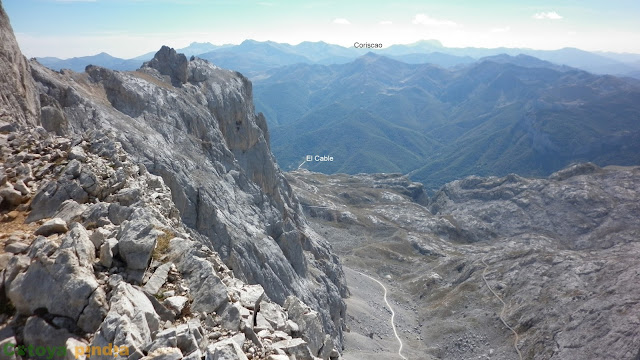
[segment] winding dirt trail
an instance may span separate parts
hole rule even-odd
[[[403,360],[408,360],[402,353],[403,343],[401,339],[398,334],[395,324],[394,320],[395,316],[395,313],[391,305],[388,301],[387,296],[387,289],[383,283],[372,277],[359,271],[355,271],[361,275],[366,277],[376,282],[382,287],[384,291],[384,295],[383,297],[386,304],[392,315],[391,314],[390,322],[395,336],[399,344],[398,354]]]
[[[504,317],[504,315],[507,306],[503,299],[497,294],[489,284],[486,278],[486,272],[488,271],[489,265],[485,261],[485,255],[481,260],[485,267],[482,273],[482,277],[486,286],[490,291],[502,304],[502,309],[500,313],[499,318],[504,325],[514,334],[514,341],[513,345],[517,353],[520,360],[524,359],[523,358],[518,346],[519,340],[519,336],[515,329],[508,324],[507,323]]]

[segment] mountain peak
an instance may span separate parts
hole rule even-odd
[[[208,46],[206,45],[214,46],[216,46],[209,42],[197,42],[193,41],[195,42],[191,42],[189,46]]]
[[[424,46],[426,45],[434,47],[442,48],[444,47],[442,43],[438,40],[434,39],[431,39],[427,40],[422,40],[406,45],[411,47],[418,46]]]
[[[167,46],[163,45],[159,51],[157,52],[152,60],[144,63],[142,67],[152,68],[158,70],[161,74],[170,76],[174,86],[180,86],[188,81],[188,61],[185,55],[181,53],[177,53],[176,50]]]

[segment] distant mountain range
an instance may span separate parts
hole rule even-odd
[[[594,53],[572,48],[565,48],[557,50],[537,50],[521,48],[447,48],[436,40],[424,40],[412,44],[404,45],[395,45],[376,51],[376,53],[410,64],[420,64],[429,63],[444,67],[470,64],[484,57],[505,54],[514,56],[522,54],[531,56],[558,64],[579,68],[594,73],[636,77],[640,78],[640,54],[624,54],[605,52]],[[326,65],[348,63],[365,54],[368,50],[330,44],[322,42],[303,42],[297,45],[283,44],[270,41],[261,42],[253,40],[247,40],[238,45],[215,45],[208,43],[194,43],[177,51],[189,56],[197,56],[208,60],[221,67],[236,70],[251,78],[258,76],[264,71],[279,67],[301,63]],[[40,63],[55,70],[66,68],[76,71],[83,71],[86,66],[91,64],[118,70],[136,70],[143,62],[151,59],[155,53],[147,53],[131,59],[122,59],[113,57],[105,53],[99,55],[63,59],[49,57],[37,58]]]
[[[612,164],[627,165],[640,163],[640,80],[597,75],[523,55],[515,56],[501,55],[484,58],[468,66],[446,69],[428,64],[406,64],[377,54],[369,53],[347,64],[329,65],[298,64],[271,70],[254,81],[254,96],[257,110],[264,112],[270,124],[273,151],[284,170],[294,169],[303,161],[305,155],[332,155],[335,161],[305,163],[305,168],[326,173],[391,172],[410,173],[414,179],[433,189],[447,182],[466,175],[504,175],[513,172],[530,176],[545,176],[575,161],[593,161],[601,165]]]
[[[77,57],[66,59],[61,59],[54,57],[41,57],[37,58],[38,62],[45,66],[57,71],[64,69],[69,69],[78,72],[83,72],[87,65],[95,65],[115,70],[126,71],[132,71],[141,67],[143,62],[151,60],[154,56],[156,52],[150,52],[131,59],[125,59],[114,57],[104,52],[99,54],[91,56]],[[233,45],[223,45],[219,46],[208,43],[203,43],[193,42],[187,47],[181,49],[177,49],[177,51],[184,54],[188,57],[210,52],[217,49],[222,49]]]

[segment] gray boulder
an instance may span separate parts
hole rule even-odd
[[[240,301],[243,307],[252,310],[256,310],[259,306],[260,302],[264,296],[264,288],[260,285],[248,285],[240,288]]]
[[[180,350],[176,348],[166,347],[162,348],[154,350],[156,351],[151,352],[146,356],[141,359],[145,360],[179,360],[183,358],[182,354]]]
[[[193,320],[185,324],[163,330],[157,333],[153,342],[148,345],[146,350],[150,353],[164,347],[171,347],[178,348],[184,357],[196,354],[201,354],[201,351],[205,350],[208,344],[204,331],[197,320]]]
[[[315,360],[315,358],[304,340],[299,338],[293,338],[295,339],[283,340],[275,343],[271,346],[274,348],[283,350],[288,355],[295,357],[296,360]]]
[[[12,184],[6,182],[0,189],[0,199],[2,203],[8,205],[6,206],[15,207],[23,203],[25,199],[23,195],[20,191],[15,190]]]
[[[65,175],[66,175],[72,179],[76,179],[77,178],[81,175],[83,168],[83,166],[81,162],[76,159],[74,159],[70,161],[69,162],[63,171]],[[80,185],[82,186],[82,182]]]
[[[156,229],[156,225],[150,221],[150,216],[140,209],[132,216],[132,220],[124,223],[120,232],[118,235],[120,256],[124,259],[129,269],[138,270],[145,270],[150,261],[152,253],[155,247],[158,236],[163,235],[162,231]]]
[[[260,305],[259,313],[268,321],[275,330],[284,330],[286,326],[287,316],[279,305],[270,302],[262,301]]]
[[[314,356],[317,356],[324,344],[324,335],[322,329],[322,323],[318,313],[316,311],[312,310],[298,298],[290,295],[285,302],[284,307],[288,314],[289,319],[294,321],[300,326],[299,330],[304,340],[308,342],[308,346]]]
[[[75,160],[76,159],[81,162],[85,162],[87,158],[87,155],[84,149],[80,146],[73,146],[70,150],[68,154],[68,158],[71,160]]]
[[[95,229],[90,236],[90,240],[94,245],[94,247],[98,250],[100,249],[102,245],[107,239],[111,234],[111,231],[110,231],[105,228],[102,227]]]
[[[79,229],[66,235],[60,248],[55,250],[49,256],[50,248],[44,238],[37,238],[31,249],[34,253],[29,255],[34,259],[25,270],[21,271],[19,262],[10,262],[8,271],[10,275],[7,287],[7,295],[20,314],[33,314],[37,309],[44,308],[50,313],[68,317],[76,321],[89,302],[90,298],[98,286],[92,267],[93,244],[83,237],[83,232]]]
[[[172,256],[176,257],[175,261],[179,270],[191,291],[191,295],[193,299],[191,306],[192,311],[209,313],[217,310],[223,306],[228,302],[227,289],[222,282],[215,269],[213,263],[206,258],[207,254],[200,251],[200,247],[194,241],[178,238],[173,238],[170,243]]]
[[[80,316],[77,323],[79,328],[88,333],[92,333],[98,330],[103,320],[106,316],[108,311],[108,303],[106,294],[102,287],[98,287],[92,294],[87,305]]]
[[[166,298],[163,302],[163,304],[169,309],[173,311],[176,316],[178,316],[183,310],[187,305],[189,300],[187,297],[183,296],[173,296]]]
[[[219,312],[221,317],[222,327],[228,330],[235,331],[240,330],[242,320],[241,311],[242,310],[240,305],[232,303],[227,303]]]
[[[44,105],[41,109],[40,120],[43,127],[48,131],[62,136],[67,134],[68,122],[65,115],[58,107]]]
[[[75,340],[75,342],[81,342],[81,340],[72,336],[67,330],[51,325],[44,320],[36,316],[32,316],[27,319],[23,332],[23,340],[25,345],[30,346],[34,349],[34,359],[44,360],[45,359],[50,360],[54,358],[64,358],[63,356],[68,353],[73,354],[75,349],[67,346],[71,343],[69,340]],[[35,350],[39,347],[46,349],[45,355],[39,356]]]
[[[74,221],[78,221],[81,217],[82,213],[86,210],[87,206],[83,204],[79,204],[73,200],[65,200],[61,205],[58,210],[53,216],[55,218],[62,218],[65,222],[70,223]]]
[[[60,250],[65,249],[70,249],[75,252],[81,265],[89,269],[92,269],[92,265],[95,260],[95,250],[93,244],[89,238],[89,234],[85,228],[79,223],[73,223],[69,232],[69,236],[65,237],[60,247]]]
[[[118,243],[117,239],[113,238],[108,238],[100,247],[100,264],[109,269],[112,265],[114,256],[118,255]]]
[[[4,247],[4,250],[9,253],[16,254],[23,253],[28,249],[29,245],[21,242],[16,242],[9,244]]]
[[[152,341],[153,334],[157,332],[159,328],[159,318],[151,303],[140,289],[124,282],[119,282],[115,287],[111,295],[109,311],[101,325],[90,346],[108,346],[108,344],[118,344],[121,346],[128,346],[131,354],[138,352],[142,353],[144,346]]]
[[[157,294],[160,289],[166,281],[170,270],[174,263],[166,263],[159,266],[155,271],[151,277],[144,286],[144,290],[150,294],[154,295]]]
[[[239,345],[234,342],[234,341],[230,339],[228,340],[221,341],[211,345],[208,347],[205,356],[205,360],[248,360],[246,356]]]
[[[26,222],[33,222],[45,218],[52,217],[58,210],[64,201],[71,199],[80,204],[86,203],[88,199],[88,195],[75,181],[64,178],[61,178],[57,181],[51,181],[38,190],[31,203],[31,212],[27,217]]]
[[[66,233],[68,230],[67,223],[62,219],[58,218],[54,218],[49,220],[39,227],[35,232],[36,235],[41,235],[47,237],[54,234],[62,233]]]
[[[18,343],[13,330],[10,326],[5,326],[0,329],[0,349],[4,349],[6,345],[7,346],[11,346],[8,344],[16,344]],[[4,352],[0,352],[0,360],[16,360],[16,354],[5,354]]]
[[[108,213],[108,217],[111,222],[116,225],[119,225],[130,218],[131,214],[134,212],[134,208],[126,206],[122,206],[116,203],[109,204]]]

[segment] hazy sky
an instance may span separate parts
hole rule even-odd
[[[587,0],[565,1],[514,0],[382,1],[357,1],[195,0],[2,0],[22,49],[27,57],[40,56],[73,57],[107,52],[118,57],[129,58],[159,49],[163,43],[179,49],[194,41],[218,44],[239,43],[245,39],[266,40],[296,44],[303,41],[321,41],[350,46],[356,41],[382,43],[385,47],[395,43],[409,43],[424,39],[436,39],[450,47],[525,47],[539,49],[555,49],[565,47],[576,47],[581,49],[640,53],[640,0]]]

